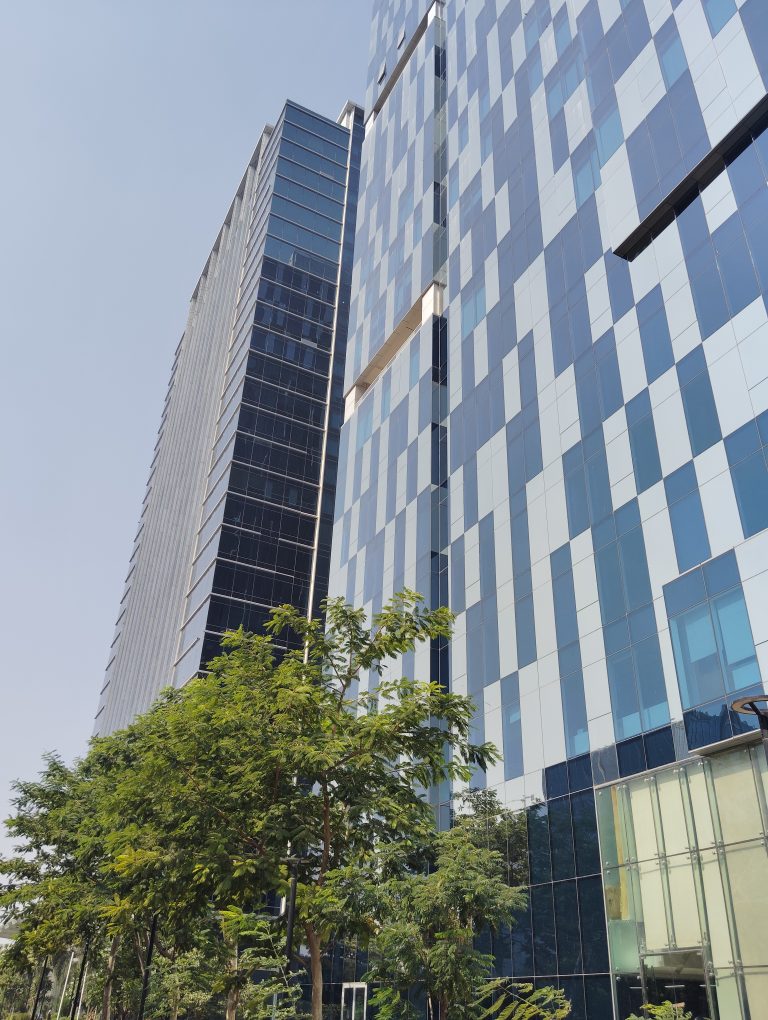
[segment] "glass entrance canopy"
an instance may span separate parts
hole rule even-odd
[[[761,744],[735,747],[599,788],[596,793],[609,942],[618,1017],[622,1020],[646,1002],[684,1004],[697,1020],[761,1020],[768,995],[768,768]]]

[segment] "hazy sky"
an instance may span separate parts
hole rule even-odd
[[[11,779],[35,775],[43,752],[56,749],[68,760],[84,751],[91,729],[175,348],[184,327],[188,300],[264,124],[275,120],[288,97],[335,118],[348,97],[362,102],[368,50],[369,0],[0,0],[0,576],[0,818],[6,817]]]

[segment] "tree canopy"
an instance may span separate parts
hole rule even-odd
[[[370,935],[376,924],[364,891],[355,880],[390,848],[417,857],[431,842],[435,821],[424,791],[442,782],[466,781],[498,756],[491,745],[470,742],[472,703],[435,683],[397,676],[389,667],[419,643],[449,637],[452,619],[448,609],[427,610],[418,595],[407,591],[394,597],[369,624],[363,613],[336,599],[326,602],[324,622],[310,621],[288,605],[273,611],[266,634],[229,633],[209,672],[179,690],[166,690],[152,709],[124,731],[94,741],[86,758],[71,768],[50,757],[38,783],[19,783],[10,830],[21,851],[0,865],[14,885],[0,904],[21,926],[14,953],[28,963],[50,952],[87,942],[104,978],[102,1016],[108,1020],[113,979],[122,954],[144,946],[153,915],[160,920],[161,971],[198,949],[200,926],[214,918],[217,944],[223,947],[222,980],[230,1020],[243,999],[243,944],[251,951],[256,929],[246,934],[231,919],[272,917],[276,930],[284,923],[277,906],[289,887],[288,856],[298,859],[296,950],[307,945],[313,1019],[321,1020],[323,1001],[322,953],[333,939]],[[299,648],[283,653],[286,632]]]

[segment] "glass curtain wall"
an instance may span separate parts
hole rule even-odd
[[[768,770],[762,745],[743,746],[597,789],[596,793],[610,953],[618,1017],[623,1020],[645,1001],[683,1003],[697,1020],[758,1020],[764,1016],[768,994],[768,812],[766,805]]]

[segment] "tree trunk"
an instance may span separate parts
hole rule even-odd
[[[307,925],[306,930],[307,938],[310,951],[312,986],[312,1020],[323,1020],[323,979],[320,938],[312,926]]]
[[[229,964],[229,970],[233,979],[233,983],[228,990],[227,994],[225,1016],[225,1020],[236,1020],[237,1011],[240,997],[240,989],[237,981],[239,964],[238,942],[235,938],[230,944],[231,952]]]
[[[239,1003],[240,993],[240,989],[236,987],[231,987],[228,992],[227,996],[226,1005],[225,1020],[236,1020],[237,1011]]]
[[[449,1004],[447,996],[441,996],[439,1000],[439,1004],[440,1020],[449,1020]]]
[[[105,982],[103,992],[101,1016],[101,1020],[110,1020],[111,1008],[111,1002],[114,978],[114,974],[117,961],[117,957],[121,941],[121,936],[117,933],[113,938],[110,946],[107,963]]]

